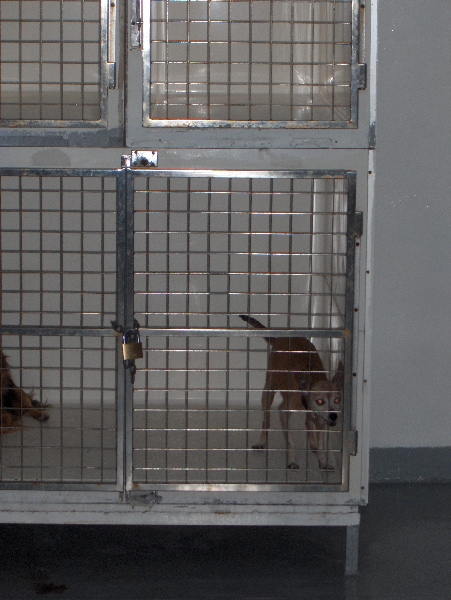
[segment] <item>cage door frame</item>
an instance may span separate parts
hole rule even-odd
[[[211,489],[229,491],[243,491],[254,489],[265,491],[347,491],[349,486],[349,466],[351,423],[355,418],[352,414],[355,410],[355,400],[352,387],[352,369],[358,357],[354,355],[355,347],[352,342],[352,332],[355,324],[354,301],[354,276],[359,276],[355,271],[355,237],[357,217],[355,212],[356,192],[356,172],[337,170],[252,171],[238,170],[229,171],[201,169],[132,169],[127,172],[127,221],[131,229],[135,216],[134,201],[135,197],[134,182],[137,178],[248,178],[252,177],[264,179],[275,178],[302,178],[315,177],[327,179],[338,177],[344,178],[348,183],[346,250],[346,313],[342,331],[337,335],[343,338],[346,350],[345,355],[345,396],[348,400],[345,404],[342,454],[343,459],[341,484],[324,484],[280,485],[274,484],[194,483],[145,483],[134,480],[133,473],[134,462],[133,453],[133,432],[134,392],[130,381],[126,380],[126,487],[129,492],[136,490],[198,490]],[[247,337],[262,337],[262,332],[247,329],[236,330],[227,328],[151,327],[141,324],[141,333],[142,339],[150,335],[163,336],[223,336],[231,338],[236,336]],[[331,336],[330,330],[319,331],[300,327],[289,330],[272,327],[266,334],[273,336],[299,337],[304,336],[315,337],[317,331],[319,336]],[[126,285],[126,326],[131,328],[135,315],[133,286]],[[126,267],[130,284],[134,273],[134,250],[128,249]],[[128,229],[127,241],[133,245],[134,230]]]

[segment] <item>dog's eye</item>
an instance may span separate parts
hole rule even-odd
[[[324,400],[322,398],[318,398],[316,401],[317,404],[321,406],[324,404]]]
[[[336,397],[334,400],[335,405],[336,404],[339,404],[341,400],[340,397]]]

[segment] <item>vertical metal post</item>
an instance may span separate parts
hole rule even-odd
[[[133,328],[134,312],[134,176],[127,161],[124,170],[126,179],[125,198],[125,233],[124,238],[125,244],[124,303],[124,329],[128,330]],[[133,458],[133,386],[128,371],[125,375],[124,387],[125,395],[125,474],[126,489],[130,490],[133,482],[132,470]]]
[[[358,566],[358,553],[359,531],[359,525],[352,525],[346,527],[346,552],[345,575],[353,575],[357,574]]]
[[[125,283],[126,265],[126,217],[127,195],[127,170],[123,167],[118,177],[117,190],[117,307],[117,318],[119,323],[123,325],[125,321],[126,289]],[[117,440],[118,456],[118,485],[123,488],[126,475],[125,424],[126,397],[125,388],[125,371],[123,364],[120,340],[118,341],[117,364],[118,381],[117,396],[117,410],[118,436]]]

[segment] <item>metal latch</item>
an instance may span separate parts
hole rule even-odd
[[[131,20],[130,39],[130,43],[131,47],[136,48],[141,48],[142,44],[142,4],[142,0],[134,0],[131,4]]]

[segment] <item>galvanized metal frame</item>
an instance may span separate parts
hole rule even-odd
[[[313,484],[247,484],[217,483],[199,484],[141,483],[133,480],[133,391],[130,384],[126,385],[126,489],[138,493],[137,490],[157,492],[163,490],[186,491],[258,491],[301,491],[318,492],[347,491],[349,487],[349,457],[351,450],[352,424],[355,420],[355,380],[352,376],[353,364],[357,364],[357,348],[352,335],[356,320],[354,279],[358,274],[355,269],[356,236],[358,235],[358,219],[355,211],[356,193],[356,173],[348,171],[276,171],[178,170],[150,169],[137,168],[127,171],[127,220],[133,223],[134,213],[134,179],[138,177],[187,178],[191,177],[254,178],[323,178],[342,177],[348,181],[347,204],[347,235],[346,280],[347,284],[345,325],[343,330],[269,329],[263,331],[246,329],[155,328],[151,329],[144,327],[140,330],[143,338],[147,336],[184,336],[261,337],[267,335],[278,337],[338,337],[344,339],[345,351],[345,396],[343,420],[344,424],[343,439],[342,483],[338,485],[330,484],[321,485]],[[126,302],[127,310],[126,327],[131,329],[134,316],[133,301],[133,285],[126,285]],[[127,252],[127,268],[133,273],[133,253]],[[128,237],[129,242],[133,244],[133,239]]]
[[[348,129],[355,129],[358,125],[358,92],[366,87],[366,66],[360,62],[363,35],[361,29],[365,27],[365,21],[363,17],[365,4],[357,0],[351,0],[352,5],[351,30],[351,58],[350,65],[351,69],[350,86],[350,120],[299,120],[295,121],[279,120],[232,120],[198,119],[155,119],[150,117],[152,102],[150,87],[152,72],[152,63],[150,31],[152,20],[150,0],[143,0],[141,8],[142,12],[142,28],[141,32],[142,42],[143,86],[143,127],[190,128],[232,128],[268,130],[273,129],[329,129],[333,130]]]

